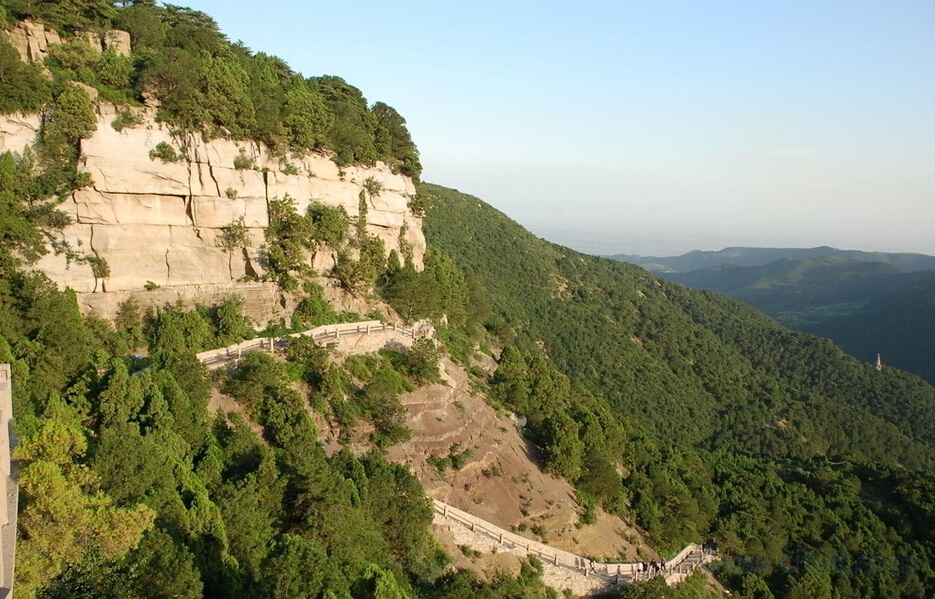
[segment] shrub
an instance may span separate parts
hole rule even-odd
[[[232,200],[237,199],[239,194],[237,190],[233,188],[230,187],[225,190],[225,194],[227,198]]]
[[[379,196],[383,189],[383,185],[372,176],[365,178],[363,186],[369,197],[372,198]]]
[[[245,154],[242,149],[240,153],[234,160],[233,165],[236,170],[251,170],[256,168],[256,164],[254,158]]]
[[[153,150],[148,153],[151,160],[159,159],[164,163],[172,163],[181,160],[182,156],[168,143],[163,141],[158,143]]]
[[[144,121],[143,116],[127,108],[121,108],[115,119],[111,122],[111,126],[117,131],[119,132],[126,128],[131,128],[142,125]],[[152,154],[149,155],[152,159]]]
[[[417,217],[423,217],[431,199],[430,197],[425,194],[417,194],[410,197],[407,203],[409,210]]]
[[[503,475],[502,469],[499,463],[497,463],[488,468],[482,469],[482,473],[486,478],[490,478],[499,477]]]
[[[446,457],[442,457],[437,455],[433,455],[428,457],[426,461],[430,465],[439,473],[442,474],[450,468],[451,464],[450,459]]]
[[[94,69],[98,79],[103,84],[119,88],[124,88],[130,85],[130,81],[133,70],[133,64],[130,57],[121,55],[112,48],[108,48],[102,55],[100,59],[95,66]]]

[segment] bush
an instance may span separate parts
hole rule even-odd
[[[130,81],[133,71],[133,65],[130,57],[119,54],[112,48],[107,48],[94,68],[98,79],[102,84],[118,88],[125,88],[130,85]]]
[[[429,338],[422,338],[415,341],[413,344],[407,360],[408,372],[417,382],[425,383],[434,382],[441,382],[441,378],[439,372],[440,353],[433,340]]]
[[[446,471],[451,467],[451,463],[449,458],[436,455],[431,455],[426,459],[427,463],[433,467],[438,473],[442,474]]]
[[[117,131],[119,132],[126,128],[131,128],[142,125],[144,121],[143,116],[127,108],[123,108],[118,111],[116,118],[111,122],[111,126]],[[149,154],[152,160],[152,153]]]
[[[236,170],[251,170],[256,168],[256,164],[254,158],[245,154],[242,149],[240,153],[234,160],[233,165]]]
[[[164,163],[172,163],[181,160],[182,156],[177,152],[173,146],[166,142],[159,142],[154,149],[149,152],[149,156],[151,160],[159,159]]]

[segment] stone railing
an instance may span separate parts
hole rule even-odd
[[[245,354],[257,351],[272,352],[283,349],[288,345],[288,339],[296,337],[312,337],[315,341],[323,342],[338,340],[343,337],[389,332],[412,338],[417,338],[431,335],[431,325],[425,322],[418,323],[410,329],[373,320],[360,322],[326,325],[302,332],[275,338],[267,337],[249,340],[221,348],[197,353],[196,357],[210,369],[216,369],[240,359]]]
[[[656,575],[665,576],[668,582],[677,582],[699,568],[705,561],[701,545],[689,544],[671,560],[667,562],[665,568],[656,573],[638,572],[639,562],[602,563],[520,536],[438,500],[433,500],[435,512],[444,518],[459,524],[478,534],[488,537],[509,551],[526,555],[535,555],[545,563],[575,571],[586,576],[596,576],[604,580],[607,586],[625,583],[632,580],[649,578]]]
[[[0,364],[0,598],[12,597],[14,571],[18,501],[18,487],[16,479],[17,475],[11,462],[11,450],[17,445],[17,439],[13,432],[12,413],[12,377],[10,364]]]

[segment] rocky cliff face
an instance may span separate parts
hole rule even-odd
[[[62,39],[56,31],[48,29],[41,23],[26,20],[18,22],[12,29],[5,31],[0,31],[0,37],[10,42],[17,51],[23,61],[34,61],[41,62],[48,54],[48,47],[62,43]],[[100,53],[109,48],[113,48],[118,53],[124,55],[130,55],[131,43],[129,32],[117,30],[110,30],[101,34],[90,31],[84,31],[79,34],[82,38],[86,39],[91,48]]]
[[[280,159],[254,143],[225,140],[203,141],[196,135],[174,136],[167,125],[155,122],[153,109],[133,109],[143,120],[142,125],[117,131],[111,124],[117,115],[116,107],[100,103],[96,133],[81,143],[81,169],[90,173],[94,185],[76,191],[60,208],[74,220],[61,236],[76,251],[106,259],[111,275],[97,280],[88,265],[67,261],[64,255],[47,255],[38,264],[58,285],[74,288],[84,309],[112,316],[117,303],[132,294],[145,305],[168,301],[205,302],[236,292],[246,298],[250,314],[261,323],[273,315],[276,296],[274,284],[265,282],[264,229],[269,223],[268,202],[276,198],[293,197],[301,214],[312,202],[344,207],[351,219],[359,214],[359,196],[365,181],[372,178],[383,187],[379,194],[368,198],[367,231],[383,240],[388,251],[409,245],[417,268],[421,268],[425,245],[420,219],[407,206],[415,191],[412,181],[379,164],[375,167],[339,167],[323,155]],[[19,152],[34,140],[39,124],[39,116],[0,116],[0,151]],[[248,246],[229,251],[218,242],[223,229],[242,218],[251,238]],[[309,255],[310,265],[322,276],[333,266],[335,257],[330,251]],[[160,143],[170,146],[181,155],[176,162],[149,157]]]

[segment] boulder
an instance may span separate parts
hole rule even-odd
[[[12,44],[24,62],[42,62],[47,55],[48,46],[61,43],[61,37],[53,30],[46,30],[43,24],[29,20],[19,21],[12,29],[5,31],[0,31],[0,35]]]
[[[113,48],[119,55],[128,56],[131,54],[131,40],[129,32],[118,30],[110,30],[104,33],[103,41],[104,49]]]

